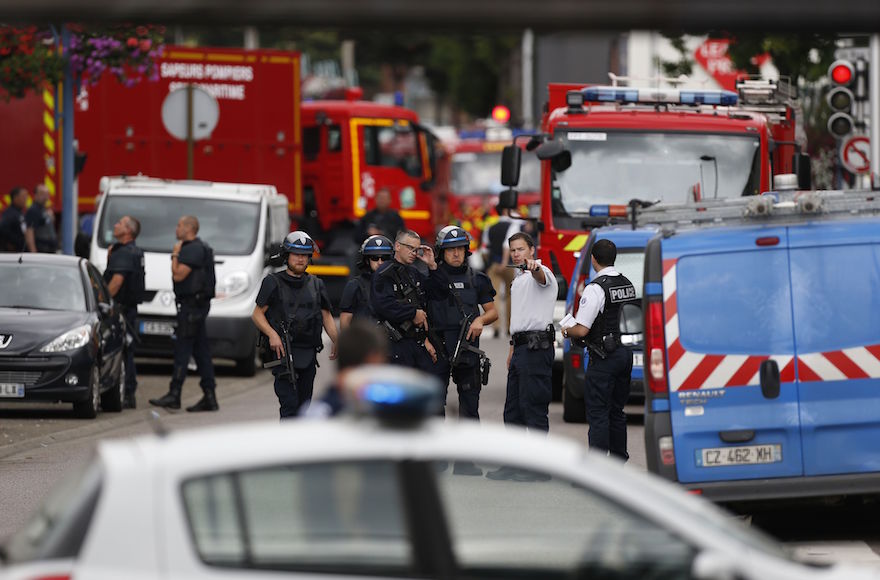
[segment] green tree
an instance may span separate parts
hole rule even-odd
[[[833,60],[836,35],[807,33],[781,35],[764,35],[756,33],[739,33],[735,35],[725,34],[720,35],[731,39],[731,43],[728,48],[728,53],[736,68],[753,73],[758,73],[758,68],[753,59],[756,55],[769,54],[781,75],[788,76],[796,86],[801,79],[807,82],[814,82],[824,77],[828,67]]]

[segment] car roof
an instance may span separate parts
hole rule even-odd
[[[160,179],[143,176],[133,177],[108,177],[106,183],[102,185],[102,191],[107,195],[186,197],[251,202],[258,202],[263,198],[271,199],[279,196],[275,187],[271,185],[217,182],[186,180],[170,180]]]
[[[60,254],[38,253],[0,253],[0,263],[6,263],[15,262],[23,264],[36,264],[66,267],[75,267],[85,260],[84,258]]]

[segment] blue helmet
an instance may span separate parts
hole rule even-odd
[[[393,244],[387,237],[380,235],[372,235],[365,240],[360,247],[357,264],[361,268],[366,270],[368,266],[366,262],[369,257],[374,256],[382,257],[387,260],[391,258],[393,254]]]
[[[443,261],[443,250],[458,247],[466,247],[466,256],[470,256],[470,250],[469,250],[471,238],[467,231],[458,226],[452,225],[448,225],[439,231],[436,238],[436,254],[439,261]]]
[[[312,255],[315,251],[315,244],[313,239],[304,231],[295,231],[288,234],[281,245],[281,254],[286,258],[287,254]]]

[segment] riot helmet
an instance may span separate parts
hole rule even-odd
[[[467,231],[458,226],[452,225],[448,225],[439,231],[436,238],[436,247],[435,251],[437,261],[443,261],[444,256],[443,251],[447,249],[458,247],[466,247],[465,259],[471,255],[470,249],[470,237]]]
[[[392,242],[387,237],[380,235],[371,235],[362,244],[358,253],[357,265],[362,271],[370,272],[368,261],[372,257],[380,257],[387,261],[391,259],[394,251]]]
[[[315,251],[315,245],[314,241],[306,232],[297,230],[288,234],[283,242],[282,241],[280,252],[282,258],[286,263],[288,254],[313,255]]]

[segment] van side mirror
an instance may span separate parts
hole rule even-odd
[[[267,250],[266,255],[266,265],[274,268],[283,267],[284,263],[280,253],[274,253],[274,254]]]
[[[501,192],[499,195],[498,207],[500,208],[513,209],[517,207],[518,197],[518,192],[513,189],[508,189]]]
[[[520,178],[521,159],[522,151],[517,145],[509,145],[504,147],[502,154],[501,177],[501,182],[503,186],[510,188],[517,186]]]
[[[792,160],[792,165],[793,171],[797,176],[798,190],[812,190],[812,175],[811,160],[808,154],[802,153],[794,153]]]

